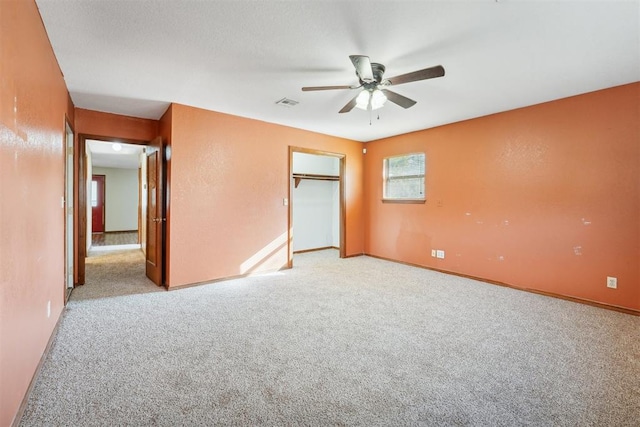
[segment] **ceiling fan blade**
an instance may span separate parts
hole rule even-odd
[[[440,65],[428,68],[386,79],[389,83],[393,85],[397,85],[406,83],[434,78],[441,77],[445,75],[445,69]]]
[[[368,82],[372,82],[374,79],[373,73],[370,60],[368,56],[358,55],[350,55],[350,58],[356,70],[357,74],[361,81]]]
[[[345,85],[346,86],[330,86],[310,87],[304,87],[303,86],[302,91],[317,91],[327,90],[348,89],[353,89],[357,88],[357,87]]]
[[[417,103],[417,102],[411,99],[397,93],[391,91],[387,89],[380,89],[384,93],[388,100],[406,109],[411,107]]]
[[[358,92],[358,95],[357,95],[342,108],[339,112],[340,113],[346,113],[351,111],[356,105],[356,100],[359,94]]]

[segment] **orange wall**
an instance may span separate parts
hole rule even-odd
[[[367,218],[365,251],[369,254],[538,290],[640,310],[640,82],[499,114],[368,143],[364,174]],[[413,152],[425,152],[427,161],[426,191],[427,201],[424,205],[381,204],[383,157]],[[606,289],[606,276],[618,277],[618,290]],[[446,257],[442,260],[430,257],[431,248],[445,250]]]
[[[67,94],[67,107],[66,116],[68,120],[74,134],[75,136],[75,107],[71,98],[69,94]]]
[[[289,145],[346,154],[346,255],[362,254],[364,244],[362,177],[362,144],[357,142],[244,118],[174,104],[171,110],[172,130],[171,134],[169,243],[170,259],[168,285],[175,286],[279,268],[287,265],[287,248],[288,206],[283,206],[283,198],[289,198]]]
[[[94,137],[98,137],[121,138],[125,140],[143,142],[147,142],[158,136],[158,121],[149,119],[138,118],[127,116],[76,108],[75,111],[75,117],[76,133],[90,135]]]
[[[64,276],[64,212],[60,203],[64,193],[64,131],[69,99],[63,79],[34,1],[12,1],[2,0],[0,6],[0,149],[0,426],[10,425],[16,414],[45,348],[63,308]],[[47,308],[49,301],[51,310],[48,317]]]

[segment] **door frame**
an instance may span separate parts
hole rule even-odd
[[[309,154],[338,158],[339,162],[339,201],[340,205],[339,210],[340,241],[339,258],[346,258],[346,197],[345,182],[346,160],[346,154],[342,153],[337,153],[295,146],[289,146],[289,168],[288,172],[289,180],[289,196],[288,203],[289,207],[288,214],[288,226],[287,230],[288,236],[287,240],[288,248],[288,264],[289,269],[293,267],[293,194],[294,187],[293,182],[293,160],[295,152]]]
[[[76,246],[75,239],[75,225],[76,221],[75,212],[75,206],[76,202],[75,193],[75,186],[77,173],[75,159],[75,132],[68,116],[65,115],[64,161],[65,168],[64,169],[64,230],[65,235],[64,244],[64,302],[66,304],[76,283],[76,268],[77,264],[76,260],[75,251]]]
[[[115,142],[145,146],[149,145],[151,141],[122,138],[80,133],[77,136],[77,141],[76,150],[74,150],[74,159],[77,172],[74,176],[74,194],[76,202],[74,208],[74,263],[76,267],[75,285],[85,285],[85,261],[87,254],[87,193],[86,189],[87,177],[86,152],[86,140],[93,140],[116,143]],[[166,243],[166,239],[163,239],[163,248]]]

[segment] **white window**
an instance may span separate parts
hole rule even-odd
[[[414,153],[405,155],[384,158],[383,162],[384,174],[383,201],[416,202],[421,203],[425,201],[425,153]]]

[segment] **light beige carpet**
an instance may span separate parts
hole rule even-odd
[[[168,292],[154,292],[115,296],[113,290],[140,281],[140,272],[126,262],[112,263],[88,285],[111,290],[98,290],[89,298],[75,290],[30,399],[21,425],[26,426],[166,426],[243,425],[472,426],[637,426],[640,409],[640,318],[366,257],[338,260],[335,250],[296,255],[293,270]],[[120,267],[134,274],[113,275]]]
[[[164,291],[165,289],[156,285],[147,278],[145,272],[145,258],[143,252],[139,249],[110,249],[110,247],[92,249],[86,261],[85,284],[74,289],[71,297],[72,301],[76,301],[120,296],[143,293]]]

